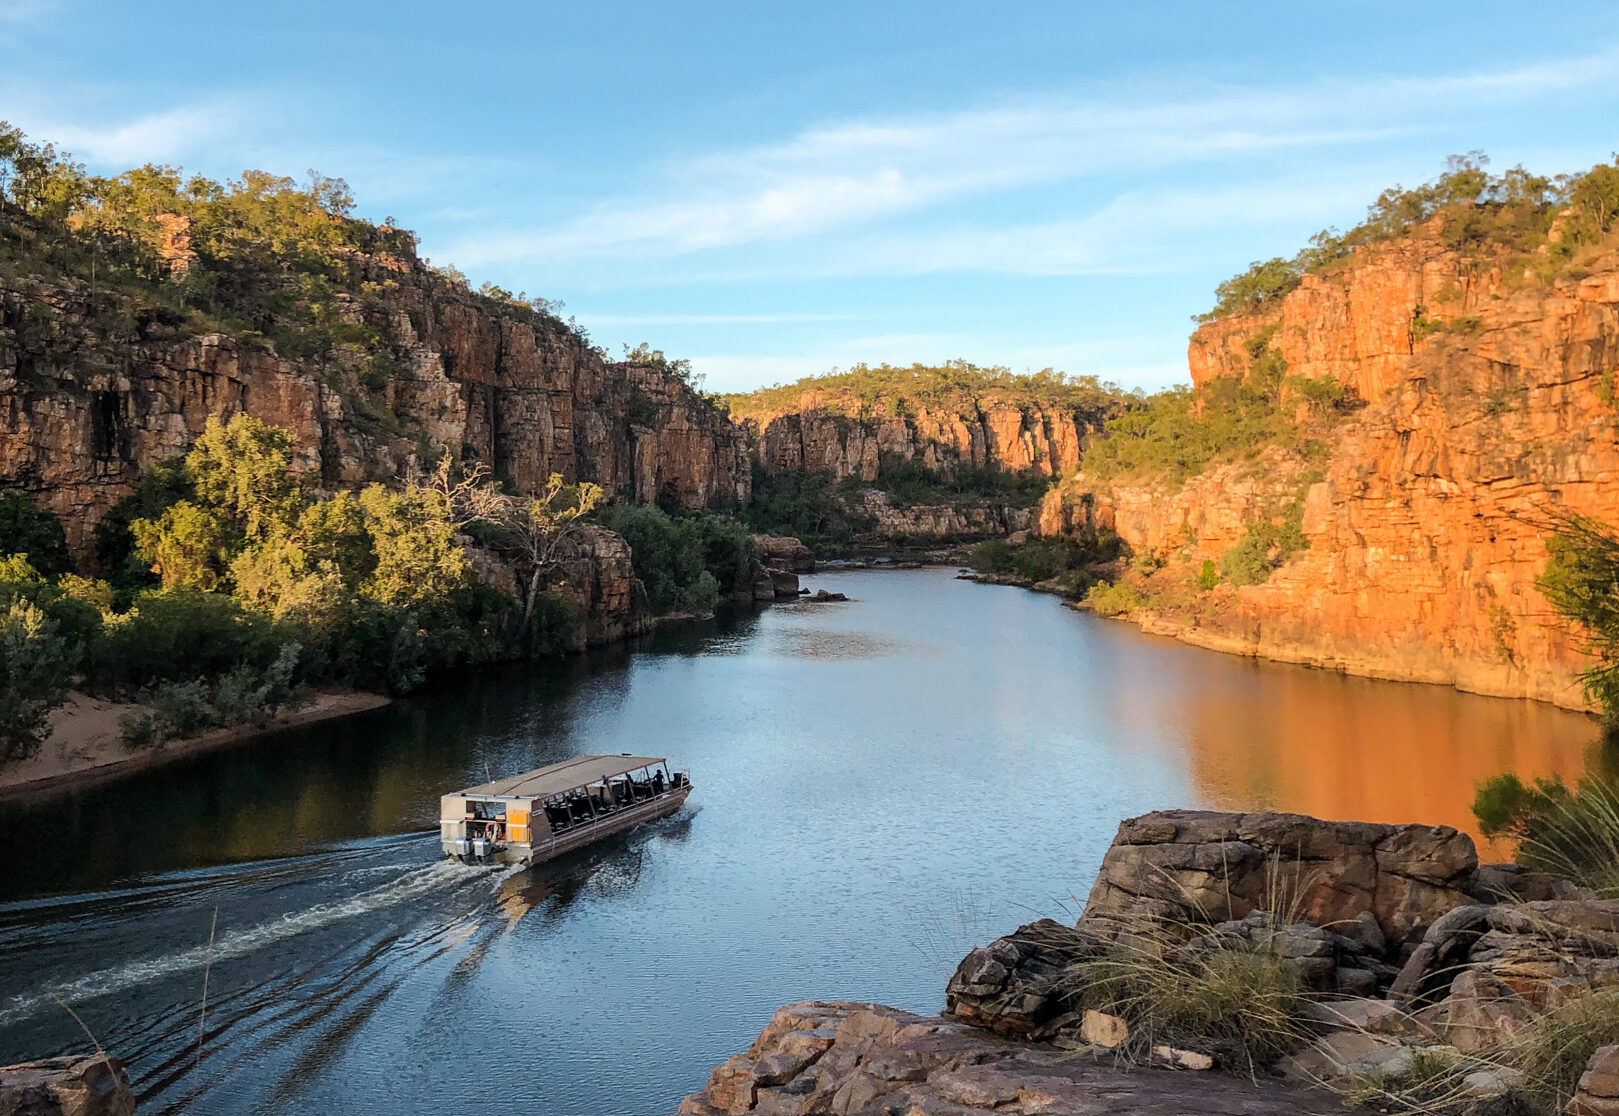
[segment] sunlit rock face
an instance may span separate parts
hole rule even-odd
[[[914,463],[948,477],[964,466],[1017,472],[1032,470],[1055,477],[1076,469],[1085,437],[1095,426],[1098,417],[1087,412],[1026,401],[965,399],[960,406],[910,405],[901,414],[864,413],[837,394],[810,390],[800,395],[789,410],[749,414],[747,422],[754,430],[757,461],[769,472],[829,471],[839,478],[854,477],[871,483],[896,465]]]
[[[1203,325],[1192,335],[1188,361],[1194,381],[1245,374],[1250,358],[1244,343],[1270,325],[1291,374],[1337,377],[1367,404],[1336,428],[1323,461],[1275,448],[1253,465],[1216,467],[1179,487],[1161,483],[1088,484],[1081,475],[1046,497],[1037,528],[1051,534],[1089,525],[1112,527],[1135,549],[1160,554],[1178,578],[1229,551],[1254,519],[1302,496],[1302,529],[1309,544],[1260,585],[1217,589],[1196,608],[1147,617],[1152,627],[1207,646],[1379,677],[1453,684],[1467,690],[1582,707],[1580,643],[1537,590],[1552,515],[1563,509],[1619,522],[1619,412],[1614,403],[1619,354],[1619,256],[1602,256],[1550,285],[1446,250],[1432,225],[1407,238],[1367,249],[1330,274],[1312,275],[1265,314],[1236,315]]]
[[[534,489],[552,473],[598,483],[611,492],[674,507],[731,507],[750,496],[750,469],[742,432],[689,386],[656,366],[610,362],[559,321],[501,316],[413,259],[379,254],[357,260],[366,294],[345,301],[345,317],[382,338],[366,352],[284,360],[263,340],[211,334],[187,336],[177,316],[157,311],[114,322],[86,289],[67,289],[26,278],[0,280],[6,326],[23,323],[37,345],[0,347],[0,484],[22,486],[62,517],[75,557],[89,563],[95,523],[155,462],[188,449],[210,418],[244,412],[293,431],[303,465],[328,489],[418,478],[445,448],[486,463],[518,490]]]

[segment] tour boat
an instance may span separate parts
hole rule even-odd
[[[665,758],[624,755],[588,755],[448,794],[441,797],[441,843],[446,855],[471,863],[533,864],[544,861],[645,822],[672,814],[684,803],[692,788],[686,771],[670,772]]]

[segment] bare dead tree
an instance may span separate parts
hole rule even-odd
[[[598,506],[605,494],[600,486],[589,482],[567,485],[560,474],[552,474],[543,489],[532,497],[503,496],[498,509],[491,518],[508,533],[511,547],[521,555],[530,573],[523,606],[523,622],[526,629],[545,578],[560,566],[558,554],[565,539],[577,529],[579,519]]]
[[[499,492],[493,483],[491,470],[481,462],[458,471],[450,455],[446,453],[442,456],[429,480],[429,487],[437,491],[444,497],[449,513],[452,526],[459,528],[475,521],[499,522],[501,510],[508,498]]]

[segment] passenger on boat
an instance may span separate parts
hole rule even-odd
[[[654,773],[652,783],[655,796],[661,796],[664,792],[664,777],[661,769]]]

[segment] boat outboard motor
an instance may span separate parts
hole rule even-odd
[[[489,844],[485,838],[481,837],[477,837],[472,840],[472,848],[474,857],[480,862],[484,860],[489,850]]]

